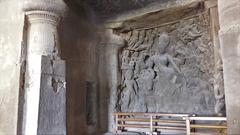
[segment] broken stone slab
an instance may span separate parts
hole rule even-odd
[[[49,57],[43,56],[42,59],[42,64],[41,83],[40,90],[41,88],[40,95],[39,115],[38,122],[38,134],[58,134],[65,135],[66,133],[66,97],[65,76],[65,61],[59,60],[53,60]],[[48,74],[50,70],[51,72],[52,70],[52,74]]]

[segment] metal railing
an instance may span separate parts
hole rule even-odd
[[[127,129],[143,130],[147,133],[151,135],[158,134],[162,132],[162,131],[167,132],[172,132],[181,134],[194,135],[200,134],[202,135],[207,133],[197,133],[197,129],[225,129],[227,128],[225,124],[214,124],[216,125],[210,124],[195,124],[199,121],[202,121],[206,123],[209,121],[214,122],[226,122],[226,118],[224,117],[196,117],[195,115],[183,114],[174,114],[154,113],[114,113],[113,115],[115,119],[115,132],[117,133],[127,131]]]
[[[218,135],[224,135],[225,133],[221,131],[228,129],[226,124],[227,118],[225,117],[186,117],[186,123],[188,120],[189,124],[187,130],[187,135]],[[196,129],[214,130],[212,129],[218,130],[218,133],[213,131],[209,133],[201,133],[195,130],[198,130]],[[196,123],[200,123],[199,122],[204,124],[198,124]]]

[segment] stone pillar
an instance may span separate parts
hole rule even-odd
[[[226,111],[225,108],[225,96],[224,87],[223,72],[222,61],[222,57],[221,53],[219,37],[218,33],[220,28],[219,27],[219,18],[218,13],[217,0],[211,0],[205,2],[207,8],[209,8],[210,13],[211,31],[212,38],[214,50],[214,60],[215,64],[214,73],[214,93],[216,101],[215,107],[215,111],[218,116],[225,116]]]
[[[124,40],[119,36],[114,34],[112,29],[109,29],[102,33],[101,32],[102,37],[101,42],[99,48],[99,75],[100,95],[100,106],[102,111],[100,116],[106,116],[108,120],[108,123],[106,123],[102,122],[106,120],[106,118],[104,118],[100,119],[101,123],[101,124],[105,124],[108,125],[107,130],[108,128],[108,132],[113,132],[113,124],[114,120],[112,115],[115,111],[115,109],[117,98],[117,91],[118,83],[121,79],[119,71],[119,51],[125,44]],[[103,109],[106,105],[107,105],[107,108]]]
[[[25,102],[23,130],[23,134],[27,135],[46,134],[66,134],[66,118],[65,95],[66,91],[65,86],[65,62],[59,58],[59,53],[60,55],[59,46],[57,28],[60,19],[61,13],[61,9],[63,12],[66,8],[65,4],[61,1],[37,0],[29,0],[24,2],[24,10],[26,13],[27,25],[28,29],[27,38],[27,54],[26,63],[25,88]]]
[[[223,60],[223,66],[224,80],[225,90],[226,108],[227,120],[228,130],[228,134],[239,134],[240,132],[240,121],[239,117],[240,111],[240,13],[240,1],[238,0],[218,0],[219,14],[220,31],[219,32],[220,42]]]

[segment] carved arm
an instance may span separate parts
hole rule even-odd
[[[173,60],[173,58],[169,55],[167,55],[167,57],[168,61],[172,64],[173,68],[180,74],[181,74],[181,72],[179,68],[177,66]]]

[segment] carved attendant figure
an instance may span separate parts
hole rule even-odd
[[[225,114],[225,96],[224,89],[223,84],[224,86],[223,81],[222,61],[223,60],[219,59],[216,64],[218,73],[214,75],[215,81],[214,89],[214,93],[216,101],[215,108],[215,112],[216,112],[218,116],[224,116]]]
[[[142,70],[139,75],[139,78],[137,80],[139,86],[142,90],[147,91],[153,90],[153,81],[155,77],[155,75],[154,71],[151,66],[152,65],[148,65],[147,63],[146,67],[147,65],[147,68]]]
[[[130,44],[129,49],[132,50],[137,51],[140,45],[142,45],[144,41],[146,33],[145,30],[141,30],[139,33],[138,37],[138,41],[134,44]]]
[[[129,65],[129,69],[126,71],[124,83],[124,88],[122,94],[122,98],[124,102],[122,102],[121,109],[122,111],[126,111],[130,109],[128,108],[132,108],[133,109],[135,103],[134,102],[137,94],[137,90],[138,90],[137,84],[133,77],[133,71],[135,64],[135,62],[134,61],[130,61]]]
[[[148,30],[147,32],[146,30],[146,37],[144,39],[143,43],[138,47],[136,51],[143,51],[148,52],[150,48],[151,48],[154,41],[155,35],[156,34],[152,33],[152,30]]]
[[[166,54],[166,49],[168,46],[170,42],[170,38],[167,33],[163,33],[159,35],[159,41],[158,52],[155,52],[155,55],[151,56],[149,62],[151,62],[154,66],[154,70],[157,71],[158,75],[162,75],[167,78],[171,80],[174,84],[176,82],[177,76],[175,75],[176,71],[178,73],[180,73],[180,69],[178,68],[173,60],[173,59],[170,55]]]
[[[124,50],[123,53],[122,59],[122,63],[121,68],[123,77],[122,75],[122,84],[124,82],[125,78],[126,71],[129,67],[129,60],[130,62],[129,54],[129,50]]]
[[[145,68],[146,68],[146,66],[145,59],[147,54],[145,53],[141,53],[138,59],[137,59],[135,68],[134,73],[137,77],[141,71],[142,70]]]
[[[130,51],[137,42],[138,42],[139,38],[139,31],[135,30],[133,30],[132,35],[129,39],[128,42],[128,49],[130,49]]]

